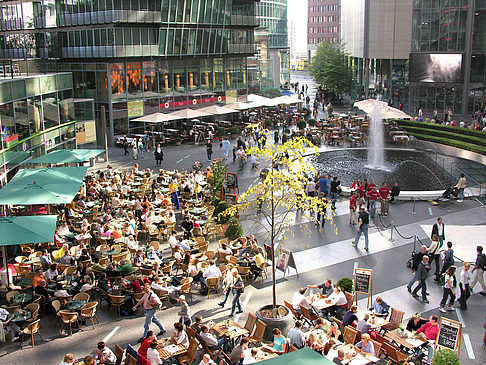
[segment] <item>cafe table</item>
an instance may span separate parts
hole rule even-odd
[[[374,312],[359,310],[356,315],[357,315],[358,319],[361,320],[364,318],[365,314],[368,314],[370,318],[369,317],[368,323],[374,328],[380,328],[390,323],[389,321],[382,317],[374,314],[372,313]]]
[[[197,208],[193,208],[189,210],[189,214],[190,213],[194,215],[200,215],[205,212],[206,212],[206,208],[199,208],[195,207]]]
[[[219,336],[224,336],[229,339],[231,345],[234,346],[235,340],[240,337],[249,334],[249,331],[235,322],[233,320],[229,319],[213,325],[210,324],[211,329],[215,331]]]
[[[32,285],[32,278],[22,277],[20,278],[14,282],[14,285],[18,286],[22,288],[24,288],[28,287]]]
[[[66,308],[71,311],[77,311],[84,307],[86,305],[86,301],[82,300],[71,300],[66,303]]]
[[[161,340],[158,348],[157,348],[160,356],[163,361],[165,361],[171,357],[172,357],[184,354],[188,351],[187,350],[182,344],[177,345],[175,344],[169,344],[166,339],[166,341]]]
[[[10,320],[13,322],[20,322],[28,320],[32,317],[32,315],[31,311],[27,310],[18,310],[13,313],[13,318]]]
[[[121,252],[117,249],[109,249],[102,251],[102,254],[106,256],[109,256],[111,262],[113,254],[114,255],[117,255]]]
[[[311,301],[312,299],[311,306],[314,308],[319,311],[330,307],[334,305],[332,303],[328,303],[326,298],[322,297],[320,294],[316,294],[308,298],[309,301]]]
[[[191,205],[198,205],[202,204],[202,200],[198,199],[191,199],[187,200],[187,203]]]
[[[165,194],[169,193],[169,188],[159,188],[158,191],[159,191],[163,194]]]
[[[386,332],[385,336],[397,344],[409,350],[412,350],[421,346],[427,342],[419,338],[415,338],[414,334],[410,331],[404,330],[403,331],[399,328],[392,331]]]
[[[12,303],[17,304],[22,306],[26,304],[32,300],[32,294],[26,293],[21,293],[12,297],[11,300]]]

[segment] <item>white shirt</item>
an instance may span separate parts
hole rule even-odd
[[[306,297],[298,292],[295,292],[292,299],[292,305],[295,310],[300,310],[300,305],[307,306],[309,303]]]
[[[341,292],[337,294],[334,291],[328,298],[334,306],[335,305],[341,306],[346,304],[347,302],[346,296],[345,296],[344,292]]]
[[[149,361],[151,365],[158,365],[162,364],[162,361],[158,352],[157,349],[155,349],[149,348],[147,351],[147,361]]]
[[[58,272],[57,270],[51,271],[51,269],[48,269],[44,274],[46,279],[48,280],[52,280],[54,277],[58,276]]]
[[[203,275],[203,277],[208,278],[219,278],[223,275],[222,274],[219,268],[213,265],[210,265],[206,270]]]
[[[465,270],[464,267],[461,271],[460,276],[460,283],[462,283],[464,290],[466,284],[469,284],[470,276],[470,272]]]
[[[171,246],[171,247],[175,247],[178,242],[178,241],[175,235],[174,235],[170,236],[170,237],[168,241]]]
[[[310,180],[312,181],[309,181],[307,185],[307,189],[306,189],[308,193],[310,192],[314,192],[315,190],[316,185],[314,181]]]
[[[66,235],[68,235],[70,232],[69,228],[66,226],[60,226],[58,230],[59,234],[63,236]]]
[[[439,237],[442,236],[443,236],[444,232],[444,226],[442,222],[441,224],[437,224],[438,228],[438,233]]]
[[[166,288],[159,284],[154,282],[151,283],[151,288],[157,290],[163,290],[167,291],[167,288]]]
[[[178,345],[181,344],[185,347],[187,348],[189,345],[189,340],[186,332],[184,330],[182,331],[181,331],[176,339],[176,342]]]
[[[244,350],[244,354],[245,356],[242,364],[244,365],[256,363],[258,361],[253,357],[251,355],[251,349],[246,349],[248,350]]]

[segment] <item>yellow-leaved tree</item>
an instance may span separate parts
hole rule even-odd
[[[254,222],[252,229],[259,225],[268,235],[268,242],[272,249],[271,261],[272,279],[272,298],[273,308],[276,308],[276,262],[275,247],[294,236],[291,227],[298,224],[306,234],[310,235],[311,231],[307,223],[314,222],[318,213],[322,214],[327,209],[327,201],[317,196],[308,196],[305,192],[309,177],[314,177],[317,173],[313,167],[304,157],[305,153],[313,152],[317,154],[317,148],[303,137],[296,137],[281,145],[269,143],[260,148],[254,147],[247,150],[247,154],[256,156],[262,166],[258,183],[249,187],[238,199],[238,204],[229,209],[225,214],[244,214],[246,219]],[[296,216],[301,213],[300,219],[296,223]],[[325,218],[332,222],[332,215]]]

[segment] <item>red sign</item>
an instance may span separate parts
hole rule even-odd
[[[193,105],[209,103],[218,102],[225,102],[226,99],[225,96],[216,96],[218,97],[199,98],[195,98],[187,100],[172,102],[168,101],[160,104],[160,108],[167,109],[174,107],[180,107],[189,105]]]

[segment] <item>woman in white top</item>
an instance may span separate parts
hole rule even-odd
[[[158,344],[156,340],[154,340],[150,343],[150,347],[151,348],[147,349],[147,361],[152,365],[159,365],[163,363],[160,357],[159,353],[156,348],[157,348]]]
[[[470,294],[469,281],[470,283],[470,270],[469,272],[470,266],[471,266],[469,262],[465,262],[464,265],[463,269],[461,270],[459,284],[460,292],[461,294],[459,299],[458,300],[461,305],[461,309],[467,310],[467,299],[469,298]]]
[[[189,345],[189,340],[187,334],[184,330],[183,324],[182,324],[178,322],[174,324],[175,331],[170,338],[171,342],[178,345],[182,345],[187,348]]]
[[[439,311],[445,313],[446,311],[444,308],[446,304],[448,297],[450,297],[449,302],[447,306],[447,310],[453,311],[454,309],[452,306],[454,302],[456,297],[454,287],[454,282],[453,284],[456,267],[451,265],[445,274],[445,282],[443,288],[443,295],[442,299],[440,303]]]

